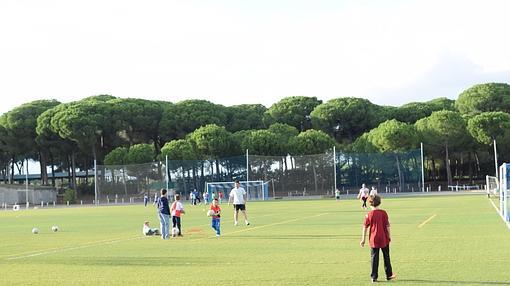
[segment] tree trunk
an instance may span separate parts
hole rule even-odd
[[[317,177],[316,168],[314,160],[311,160],[312,166],[314,177],[314,181],[315,195],[319,195],[318,194]]]
[[[47,163],[47,157],[48,157],[45,151],[39,151],[39,156],[41,175],[41,181],[42,185],[48,185]]]
[[[448,144],[445,144],[445,164],[446,168],[447,180],[449,186],[452,185],[452,176],[450,164],[448,148]]]
[[[55,170],[54,166],[55,166],[54,162],[54,158],[51,152],[50,153],[51,166],[52,176],[52,186],[54,187],[56,186],[55,177]]]
[[[399,191],[402,192],[403,192],[405,187],[404,183],[405,184],[400,165],[400,161],[398,156],[397,154],[395,155],[396,159],[397,168],[399,180]]]
[[[77,190],[76,170],[75,157],[76,155],[74,151],[71,156],[72,172],[72,179],[73,189]],[[75,193],[77,195],[78,195],[76,191]]]

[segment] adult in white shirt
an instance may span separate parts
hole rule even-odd
[[[245,224],[248,225],[250,224],[247,217],[246,211],[247,193],[245,189],[241,187],[239,182],[237,179],[235,182],[235,186],[230,192],[229,196],[228,205],[232,202],[233,202],[234,210],[234,225],[238,225],[238,215],[240,209],[243,214],[245,219]]]
[[[370,189],[366,188],[365,184],[362,184],[362,188],[359,190],[359,194],[358,194],[357,198],[362,200],[363,204],[362,203],[362,208],[365,209],[367,208],[366,202],[369,195],[369,190]]]
[[[372,186],[370,191],[369,195],[372,196],[378,195],[377,189],[376,188]]]

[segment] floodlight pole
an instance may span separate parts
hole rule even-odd
[[[97,160],[94,160],[94,178],[95,200],[95,204],[98,205],[98,188],[97,181],[98,183],[97,176]]]
[[[29,206],[28,189],[28,159],[26,159],[26,168],[25,177],[26,193],[26,207],[28,210]]]
[[[249,178],[249,152],[247,148],[246,150],[246,184],[248,184]]]
[[[335,192],[337,187],[337,178],[336,174],[337,170],[336,169],[336,146],[333,146],[333,156],[334,178],[334,187],[333,192]]]
[[[494,154],[495,170],[495,174],[496,178],[499,178],[498,173],[498,166],[497,151],[496,140],[494,139],[493,138]]]
[[[166,155],[165,158],[166,165],[165,166],[165,172],[166,188],[168,192],[169,189],[169,175],[168,171],[169,173],[168,162],[168,155]]]
[[[425,192],[425,188],[424,181],[425,183],[424,176],[424,151],[423,144],[421,141],[420,145],[421,153],[421,163],[422,179],[422,192]]]

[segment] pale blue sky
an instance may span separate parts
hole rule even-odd
[[[193,98],[199,98],[226,105],[246,103],[260,103],[269,106],[283,97],[299,95],[314,96],[325,101],[333,98],[351,96],[366,98],[377,104],[398,105],[413,101],[423,101],[438,97],[456,98],[460,92],[474,84],[493,81],[510,83],[510,41],[508,36],[510,1],[498,0],[476,1],[438,0],[416,1],[304,1],[289,0],[197,1],[139,1],[1,0],[0,5],[0,92],[2,99],[0,114],[31,100],[52,98],[66,102],[97,94],[111,94],[115,96],[177,101]]]

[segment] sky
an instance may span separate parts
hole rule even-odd
[[[0,115],[24,103],[40,99],[55,99],[65,103],[100,93],[125,98],[141,98],[176,102],[187,99],[203,99],[225,105],[261,103],[268,107],[284,97],[293,96],[314,96],[324,101],[341,97],[362,97],[381,105],[401,105],[409,102],[430,100],[439,97],[457,98],[462,91],[475,84],[489,82],[510,82],[510,16],[510,1],[502,0],[467,1],[443,0],[370,1],[284,0],[161,0],[134,1],[90,0],[1,0],[0,9]]]

